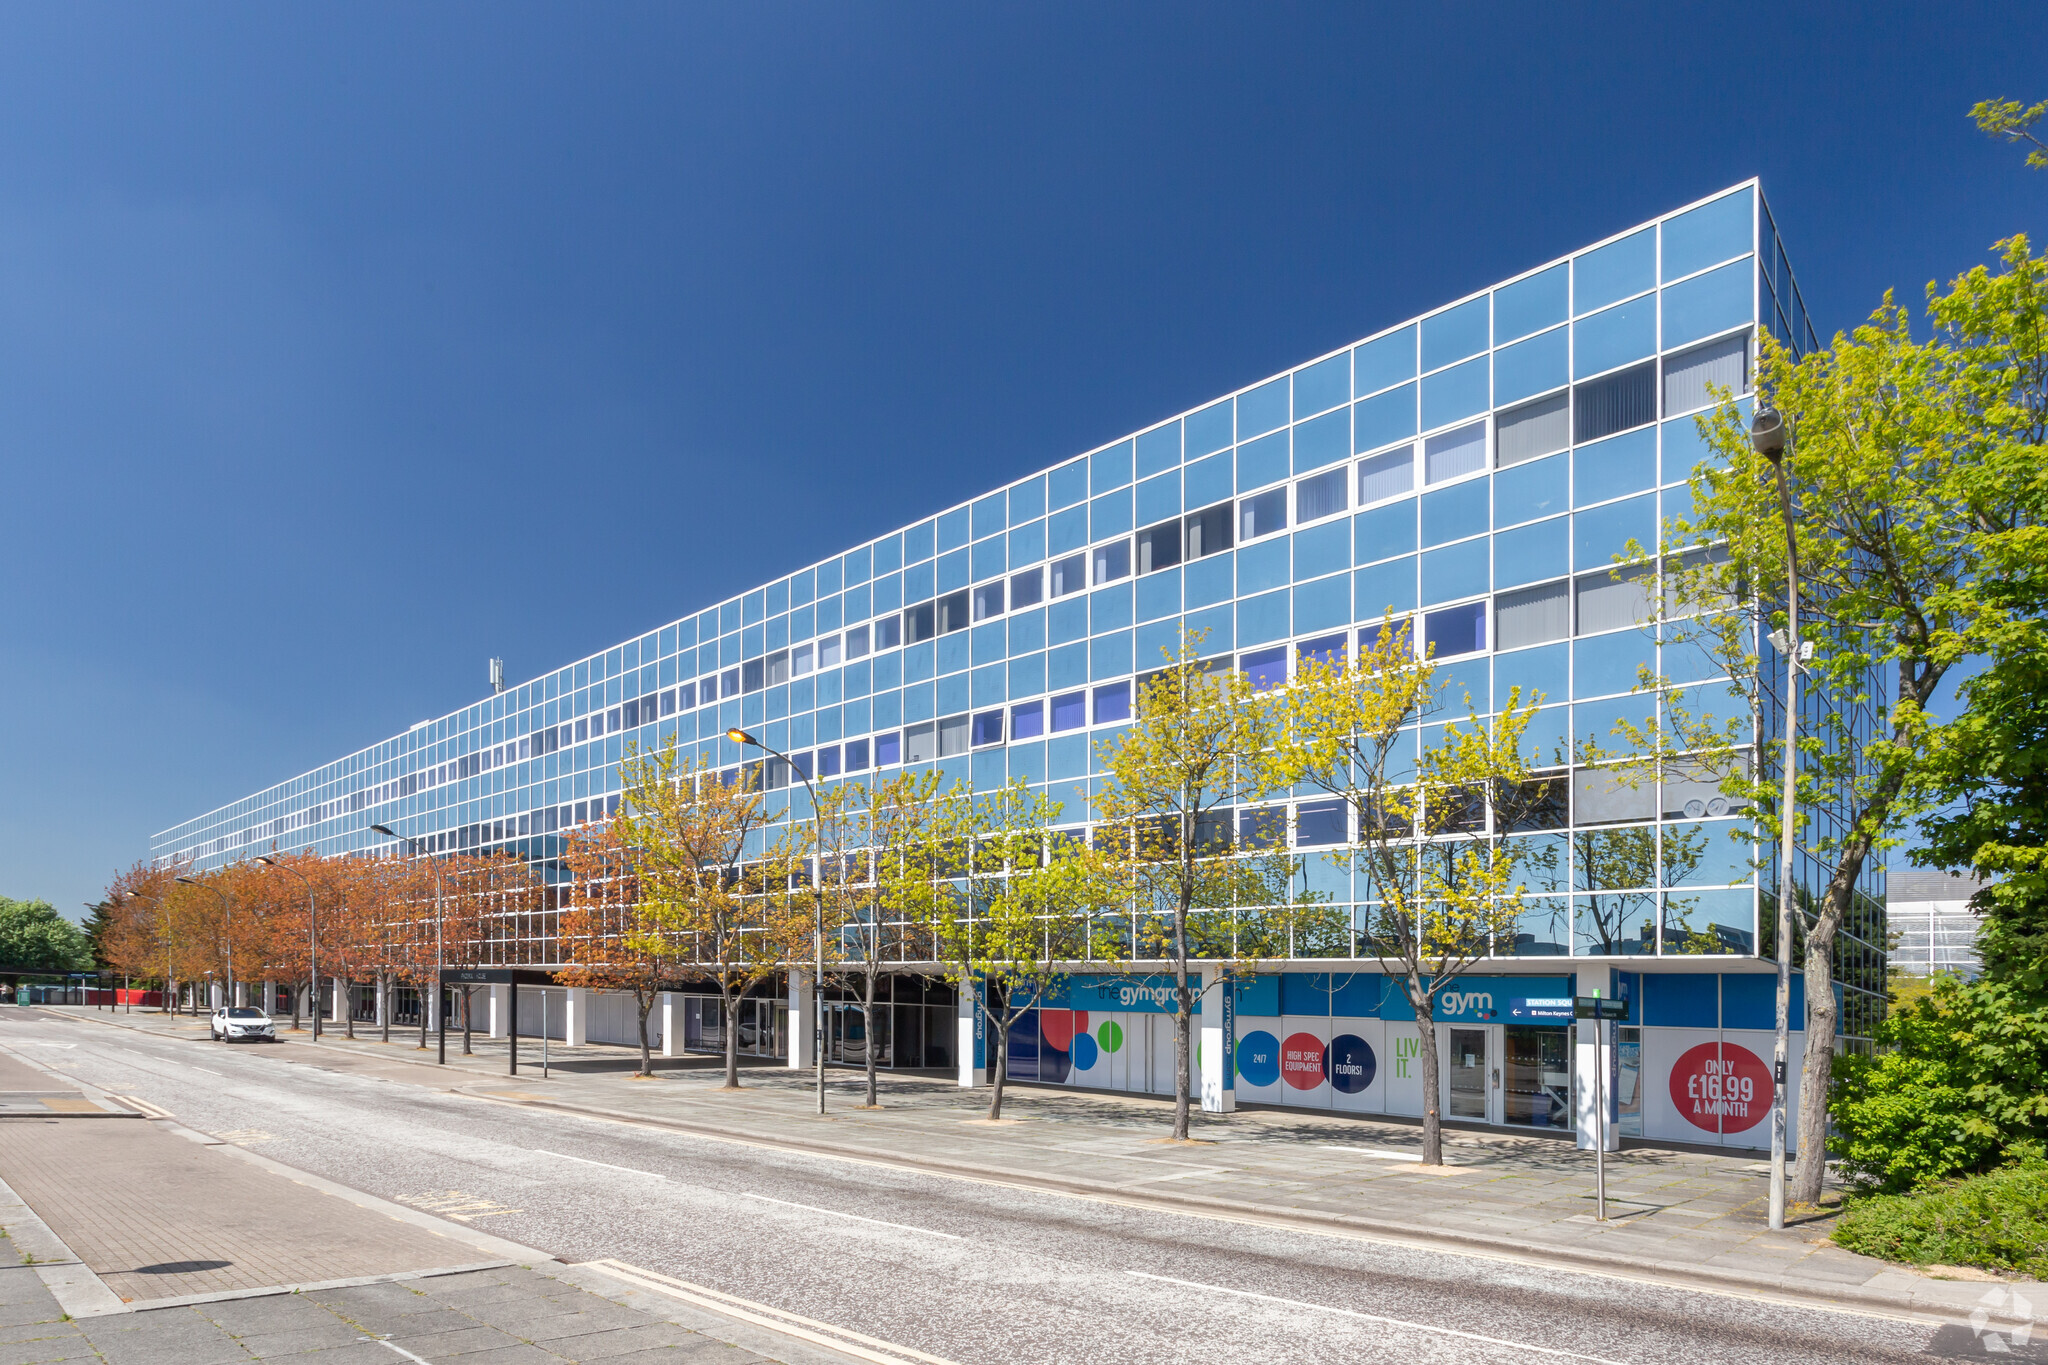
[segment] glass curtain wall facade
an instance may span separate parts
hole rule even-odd
[[[1084,822],[1098,777],[1094,748],[1131,718],[1135,685],[1187,628],[1206,632],[1205,649],[1267,685],[1282,685],[1302,659],[1350,651],[1389,614],[1413,619],[1458,714],[1503,706],[1512,688],[1545,701],[1528,734],[1532,759],[1559,768],[1564,793],[1543,876],[1499,956],[1611,967],[1662,957],[1751,959],[1768,950],[1756,886],[1731,839],[1726,801],[1702,782],[1630,790],[1569,763],[1578,740],[1611,745],[1616,720],[1652,716],[1658,699],[1633,691],[1642,664],[1685,686],[1713,686],[1707,667],[1642,626],[1652,565],[1616,576],[1626,544],[1655,545],[1662,520],[1686,509],[1686,476],[1705,456],[1693,422],[1715,385],[1748,392],[1760,325],[1803,352],[1816,340],[1759,187],[1752,181],[759,587],[166,831],[152,850],[212,867],[279,846],[336,854],[387,846],[369,825],[384,823],[439,850],[506,848],[550,867],[564,829],[616,809],[623,748],[678,743],[704,764],[728,769],[757,760],[723,737],[736,724],[758,733],[820,782],[860,780],[926,764],[979,790],[1026,778]],[[1342,809],[1304,800],[1239,816],[1263,835],[1279,813],[1294,845],[1311,854],[1347,840]],[[1883,991],[1881,880],[1873,883],[1876,918],[1844,935],[1844,981],[1851,997]],[[1355,902],[1351,877],[1318,855],[1304,860],[1308,879],[1338,905]],[[508,958],[545,964],[552,953],[540,917],[501,948]],[[761,777],[799,819],[805,796],[779,761]],[[1357,931],[1293,950],[1298,957],[1352,958]],[[1867,1029],[1875,1004],[1850,1005],[1851,1033]]]

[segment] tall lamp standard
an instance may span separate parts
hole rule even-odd
[[[1776,976],[1769,1226],[1776,1231],[1784,1228],[1786,1207],[1787,1095],[1796,778],[1796,737],[1798,706],[1798,676],[1801,659],[1796,538],[1784,463],[1789,438],[1780,412],[1760,406],[1751,423],[1750,438],[1754,450],[1772,464],[1784,527],[1787,565],[1787,626],[1781,641],[1773,631],[1773,644],[1779,645],[1786,659],[1783,752],[1783,783],[1780,811],[1780,855],[1776,927]],[[1818,1153],[1802,1153],[1802,1160],[1818,1160]]]
[[[435,858],[436,886],[436,958],[435,993],[436,1015],[440,1015],[443,1005],[439,997],[441,977],[444,967],[442,880],[442,864],[440,858]],[[385,825],[377,824],[370,827],[373,831],[403,842],[410,846],[415,856],[432,856],[421,841],[397,833]],[[446,1031],[444,1027],[439,1030],[438,1064],[446,1064]]]
[[[279,861],[274,856],[260,855],[256,860],[276,870],[285,872],[299,878],[306,888],[309,923],[309,973],[311,981],[311,1015],[312,1041],[318,1043],[320,1036],[321,1011],[317,949],[317,917],[313,885],[309,876],[302,871]]]
[[[222,905],[227,936],[226,972],[227,980],[225,1006],[233,1007],[234,975],[232,929],[232,909],[231,900],[226,893],[209,883],[190,876],[181,876],[174,878],[177,883],[204,888],[217,896]]]
[[[823,935],[824,921],[823,890],[824,867],[823,831],[817,794],[809,776],[778,750],[764,743],[741,728],[734,727],[727,730],[727,738],[737,744],[758,747],[787,764],[802,780],[811,802],[814,842],[818,857],[818,866],[811,880],[815,913],[814,936],[815,965],[813,1034],[814,1045],[816,1112],[822,1117],[825,1113],[825,1056],[823,1023],[824,983]]]

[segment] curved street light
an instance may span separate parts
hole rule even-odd
[[[256,860],[276,870],[288,873],[300,879],[306,888],[309,919],[311,998],[311,1015],[312,1041],[318,1043],[320,1036],[321,1015],[317,947],[317,916],[313,884],[309,875],[269,855],[259,855]]]
[[[443,1003],[440,998],[441,980],[444,964],[442,881],[442,860],[435,856],[436,892],[436,967],[434,999],[436,1019],[441,1022]],[[434,857],[421,841],[398,833],[385,825],[374,824],[369,827],[375,832],[406,843],[416,856]],[[439,1029],[438,1064],[446,1064],[446,1026]],[[425,1005],[425,997],[423,993],[422,1010]]]
[[[815,968],[814,985],[814,1049],[816,1112],[822,1117],[825,1113],[825,1054],[823,1021],[824,985],[823,933],[824,925],[823,888],[824,866],[823,831],[817,794],[809,776],[780,751],[754,737],[742,728],[732,726],[725,734],[735,744],[757,746],[787,764],[802,781],[811,799],[813,832],[818,865],[811,879],[815,914],[814,935]]]

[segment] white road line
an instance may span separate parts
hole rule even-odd
[[[881,1365],[906,1365],[910,1360],[930,1365],[955,1365],[948,1360],[836,1326],[607,1258],[583,1264],[633,1285],[697,1304],[702,1307]]]
[[[1392,1149],[1324,1143],[1319,1145],[1326,1149],[1374,1157],[1380,1159],[1420,1163],[1423,1159],[1421,1154]]]
[[[871,1224],[951,1240],[961,1240],[959,1235],[856,1215],[836,1210],[787,1201],[749,1192],[742,1192],[741,1197],[782,1206]]]
[[[191,1069],[195,1070],[221,1078],[226,1079],[225,1074],[210,1069],[190,1064],[185,1064]]]
[[[1435,1334],[1480,1342],[1543,1355],[1596,1362],[1600,1365],[1625,1365],[1625,1363],[1581,1353],[1533,1345],[1440,1326],[1263,1294],[1246,1290],[1213,1285],[1131,1270],[1126,1270],[1127,1275],[1215,1293],[1222,1293],[1289,1307],[1306,1309]]]
[[[415,1362],[419,1365],[432,1365],[432,1363],[383,1337],[368,1337],[367,1340],[373,1340],[407,1360]]]
[[[594,1166],[664,1180],[669,1179],[665,1175],[636,1168],[630,1168],[542,1149],[532,1149],[536,1155],[548,1156]]]

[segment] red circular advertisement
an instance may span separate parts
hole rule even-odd
[[[1768,1066],[1746,1048],[1726,1042],[1700,1044],[1686,1051],[1673,1065],[1669,1086],[1671,1098],[1680,1115],[1707,1132],[1735,1133],[1749,1129],[1769,1114],[1772,1092],[1771,1076]]]
[[[1302,1032],[1287,1037],[1281,1048],[1281,1078],[1292,1087],[1303,1090],[1312,1090],[1324,1084],[1324,1042],[1312,1034]]]

